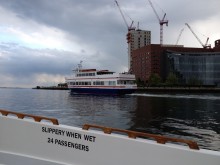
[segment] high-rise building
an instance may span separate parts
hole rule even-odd
[[[147,45],[150,45],[151,43],[151,31],[136,29],[138,30],[132,29],[129,31],[128,31],[127,35],[128,51],[128,66],[129,72],[133,73],[132,67],[133,69],[132,55],[133,57],[133,51]]]

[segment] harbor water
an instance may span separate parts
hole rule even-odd
[[[171,137],[182,138],[196,141],[201,148],[220,151],[220,94],[204,94],[200,95],[192,94],[134,94],[122,96],[117,96],[113,97],[107,96],[79,95],[73,95],[65,90],[45,90],[23,89],[18,89],[0,88],[0,109],[2,109],[31,114],[57,118],[60,124],[64,124],[72,126],[77,126],[82,127],[83,124],[88,123],[123,129],[127,129],[136,131],[152,133],[164,135]]]

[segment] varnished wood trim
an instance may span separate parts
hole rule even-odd
[[[138,137],[143,137],[152,139],[156,140],[157,143],[164,144],[168,142],[184,143],[188,145],[190,149],[200,150],[199,149],[198,144],[196,142],[189,140],[182,139],[176,138],[172,138],[160,135],[151,134],[147,133],[138,132],[134,131],[120,129],[108,127],[101,126],[97,125],[89,124],[84,124],[82,129],[85,130],[89,130],[91,128],[96,128],[101,129],[104,133],[109,134],[113,133],[111,132],[116,132],[123,133],[127,134],[129,138],[134,138],[134,139]]]
[[[3,116],[7,116],[11,114],[11,115],[15,115],[20,119],[24,119],[25,117],[29,117],[33,118],[35,122],[41,122],[42,120],[46,120],[51,122],[55,125],[59,125],[59,123],[57,119],[55,118],[50,118],[41,116],[33,115],[26,114],[22,113],[15,112],[6,110],[1,110],[0,108],[0,112]]]

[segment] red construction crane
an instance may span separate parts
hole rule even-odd
[[[151,1],[149,0],[148,0],[157,18],[159,22],[160,26],[160,43],[162,46],[163,42],[163,26],[165,23],[167,27],[168,25],[168,20],[165,20],[166,14],[166,12],[164,15],[162,19],[161,20],[155,9]]]
[[[130,26],[129,26],[122,11],[117,1],[115,0],[115,2],[119,10],[121,15],[128,30],[128,31],[133,30],[135,30],[135,27],[132,27],[132,26],[134,22],[133,20]]]
[[[186,23],[185,24],[193,34],[199,42],[203,47],[203,48],[208,49],[212,48],[211,47],[211,46],[212,45],[208,44],[209,38],[208,36],[205,44],[202,43],[202,42],[195,33],[189,25],[190,24]]]

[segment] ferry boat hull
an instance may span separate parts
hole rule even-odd
[[[122,95],[134,93],[137,90],[135,89],[116,89],[112,88],[114,89],[100,88],[69,88],[71,89],[71,93],[83,94],[87,94],[102,95]]]
[[[117,129],[95,125],[85,124],[82,128],[63,125],[58,124],[58,120],[44,117],[23,114],[1,110],[0,111],[0,164],[7,165],[22,165],[26,164],[37,165],[111,165],[144,165],[142,164],[156,165],[219,165],[220,159],[220,152],[203,149],[199,149],[196,143],[192,141],[170,138],[162,136]],[[184,143],[189,146],[175,144],[171,142]],[[148,137],[155,140],[144,139],[138,137]],[[171,143],[166,143],[170,141]]]

